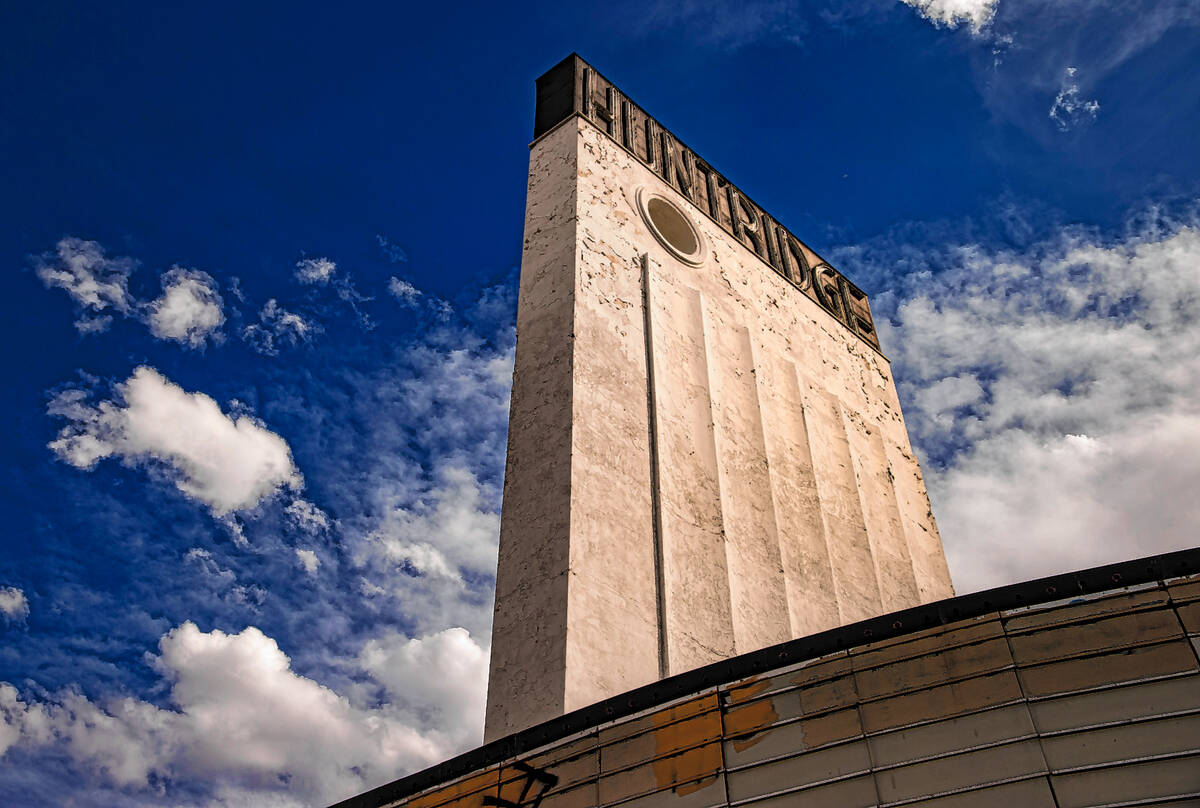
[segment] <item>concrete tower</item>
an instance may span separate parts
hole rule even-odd
[[[491,740],[666,676],[802,636],[954,594],[918,463],[911,449],[887,359],[880,352],[866,295],[574,54],[538,79],[535,138],[531,147],[514,374],[485,737]]]

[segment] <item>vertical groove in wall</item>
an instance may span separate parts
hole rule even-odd
[[[890,464],[884,439],[878,427],[872,429],[872,450],[874,462],[878,464],[877,471],[883,503],[888,512],[889,522],[892,526],[889,547],[894,549],[895,558],[892,563],[893,573],[903,581],[905,597],[902,605],[896,605],[896,609],[912,607],[921,603],[920,589],[917,579],[895,485],[895,473]]]
[[[711,312],[705,311],[706,345],[710,345],[711,394],[722,516],[726,531],[725,542],[735,650],[740,653],[784,641],[791,637],[774,515],[771,507],[763,431],[754,380],[755,371],[748,327],[740,323],[714,320]]]
[[[644,326],[644,336],[646,355],[648,428],[651,488],[650,494],[653,523],[652,527],[655,565],[654,576],[656,592],[660,677],[664,678],[670,675],[669,652],[669,640],[666,614],[660,478],[654,366],[654,350],[651,281],[653,269],[648,253],[641,256],[642,273]]]
[[[842,414],[848,437],[865,525],[879,582],[882,604],[885,611],[894,611],[917,605],[920,601],[915,575],[893,483],[894,478],[890,470],[885,448],[878,424],[865,422],[861,414],[850,415],[843,406]]]
[[[660,677],[652,503],[647,418],[644,316],[639,304],[643,295],[639,258],[645,248],[624,254],[623,221],[611,202],[618,182],[607,168],[615,145],[588,139],[586,121],[577,120],[576,208],[573,329],[560,332],[557,339],[573,344],[571,429],[570,564],[567,612],[567,682],[565,712],[654,681]]]
[[[700,314],[704,351],[704,362],[707,372],[707,387],[712,440],[714,449],[717,490],[717,505],[721,520],[721,536],[725,555],[724,559],[730,598],[730,629],[734,639],[733,645],[735,654],[740,652],[737,641],[737,628],[736,603],[733,589],[735,569],[730,554],[730,540],[726,518],[726,483],[721,472],[722,445],[719,435],[716,395],[713,388],[713,360],[710,336],[710,322],[708,313],[701,296]]]
[[[831,564],[842,624],[878,615],[882,611],[878,580],[868,541],[845,427],[839,402],[827,391],[815,385],[805,384],[803,388],[808,435],[821,510],[826,525]]]
[[[720,485],[710,389],[709,359],[704,324],[705,301],[701,293],[667,274],[668,269],[655,263],[651,304],[655,374],[655,408],[665,615],[669,669],[674,674],[735,655]]]
[[[881,571],[882,551],[878,541],[878,530],[872,525],[875,521],[870,498],[864,494],[864,488],[869,485],[868,473],[863,469],[862,452],[856,449],[858,430],[851,421],[842,402],[838,400],[837,407],[838,417],[845,436],[851,474],[854,484],[854,491],[862,521],[863,534],[866,540],[880,601],[880,610],[887,611],[886,605],[890,597],[885,584],[885,577]]]
[[[763,422],[771,426],[764,433],[768,462],[769,482],[775,511],[791,633],[795,637],[806,636],[841,625],[830,560],[827,532],[818,494],[797,367],[790,359],[777,353],[760,352],[756,375],[759,396],[764,409]]]
[[[781,534],[778,505],[772,479],[777,470],[772,465],[768,441],[767,424],[778,424],[768,416],[772,410],[768,401],[764,407],[762,377],[769,374],[755,342],[752,330],[746,327],[743,331],[751,375],[750,392],[753,397],[754,424],[756,428],[757,447],[761,453],[761,462],[765,479],[765,502],[764,517],[761,524],[765,531],[767,558],[773,559],[777,572],[777,577],[783,579],[780,588],[782,598],[778,606],[777,622],[781,617],[785,628],[783,633],[785,639],[793,638],[790,602],[788,597],[787,572],[784,561],[783,538]],[[767,568],[768,575],[772,572]]]

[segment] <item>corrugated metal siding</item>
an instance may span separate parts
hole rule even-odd
[[[709,808],[744,805],[849,808],[856,806],[967,806],[971,808],[1045,806],[1200,805],[1200,575],[1072,600],[989,614],[859,647],[706,690],[666,706],[585,730],[566,740],[389,805],[413,808],[609,808]]]

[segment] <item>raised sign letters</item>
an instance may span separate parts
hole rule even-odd
[[[537,106],[535,114],[535,139],[574,115],[580,115],[613,139],[771,267],[877,351],[879,346],[866,294],[829,265],[707,163],[581,59],[573,54],[537,80]]]

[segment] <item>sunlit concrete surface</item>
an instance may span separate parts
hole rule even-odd
[[[954,594],[920,469],[910,446],[888,361],[872,344],[809,292],[824,262],[814,251],[792,241],[809,279],[791,277],[722,226],[720,204],[714,219],[651,166],[583,115],[570,115],[531,146],[510,425],[485,738],[493,739],[666,676],[833,627]],[[647,199],[659,207],[659,225],[652,225]]]

